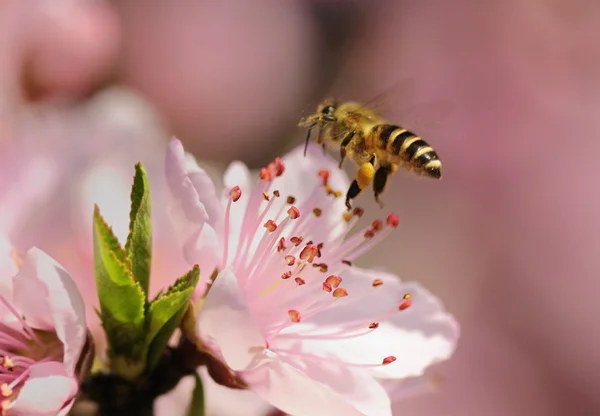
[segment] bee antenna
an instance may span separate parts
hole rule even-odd
[[[314,123],[309,126],[306,138],[304,153],[304,156],[306,156],[308,146],[310,138],[311,132],[316,123]]]

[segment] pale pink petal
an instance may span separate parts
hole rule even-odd
[[[16,274],[18,270],[14,261],[11,257],[11,251],[13,248],[4,232],[0,228],[0,293],[8,303],[12,302],[13,285],[12,281],[12,277]],[[12,313],[6,308],[4,304],[0,304],[0,317],[3,322],[12,318]]]
[[[75,283],[66,271],[55,261],[42,251],[36,248],[31,248],[25,255],[22,269],[14,278],[14,305],[24,316],[29,324],[36,328],[50,330],[56,333],[64,348],[63,355],[64,366],[68,374],[73,374],[86,338],[85,306]]]
[[[184,256],[189,263],[193,264],[197,263],[200,236],[204,226],[210,220],[204,204],[201,202],[199,192],[194,186],[187,173],[185,152],[179,140],[172,138],[168,147],[165,162],[165,173],[169,197],[167,201],[169,215],[175,231],[182,243],[184,251]]]
[[[198,318],[198,330],[202,338],[219,349],[229,367],[236,371],[244,370],[253,363],[256,357],[256,349],[265,346],[265,341],[256,323],[253,318],[243,293],[233,272],[229,269],[224,269],[217,277],[209,292]]]
[[[351,369],[342,365],[332,365],[325,362],[318,362],[312,363],[302,359],[288,363],[275,358],[267,363],[251,371],[243,373],[243,377],[257,394],[276,407],[289,414],[296,416],[332,416],[373,415],[382,416],[391,415],[391,407],[389,398],[384,388],[365,372]],[[302,368],[295,367],[302,363]]]
[[[298,207],[302,215],[312,215],[313,208],[318,208],[322,210],[321,216],[312,220],[318,222],[318,227],[311,228],[310,238],[316,241],[331,241],[339,237],[348,225],[342,219],[342,215],[346,210],[344,202],[346,193],[351,183],[344,171],[338,168],[339,163],[327,154],[316,144],[310,143],[306,158],[304,154],[304,145],[298,146],[282,158],[286,168],[285,174],[274,179],[271,189],[281,191],[283,198],[279,198],[273,205],[271,212],[276,213],[286,201],[286,197],[290,195],[296,197]],[[328,195],[322,185],[322,178],[317,174],[323,169],[330,171],[329,185],[333,190],[342,192],[342,197],[336,198],[332,195]],[[312,203],[305,205],[310,198]]]
[[[9,413],[18,416],[56,416],[62,410],[64,413],[73,403],[73,399],[78,391],[78,384],[75,378],[66,373],[62,363],[56,362],[46,362],[33,365],[30,368],[31,372],[29,377],[19,392],[19,394],[14,406]]]
[[[301,323],[307,331],[323,333],[323,325],[329,325],[348,331],[351,327],[357,332],[368,332],[368,324],[374,321],[379,322],[379,327],[367,334],[359,337],[324,340],[302,339],[302,347],[304,351],[321,355],[333,354],[342,361],[359,364],[380,364],[385,357],[392,356],[396,357],[396,361],[388,365],[370,369],[373,375],[383,378],[401,378],[421,375],[426,368],[432,364],[449,358],[454,352],[459,335],[458,326],[453,317],[444,310],[441,302],[419,284],[413,282],[403,283],[393,274],[352,267],[342,273],[342,286],[348,290],[349,296],[339,299],[336,306]],[[412,305],[408,308],[399,312],[398,307],[403,301],[403,296],[406,292],[412,294]],[[292,343],[300,342],[297,336],[290,334],[277,340],[282,343],[286,338]],[[382,279],[383,285],[376,287],[371,287],[374,279]],[[330,327],[324,331],[335,331]]]
[[[207,222],[214,228],[217,228],[218,224],[221,222],[223,214],[223,207],[221,203],[220,198],[217,194],[214,183],[206,171],[199,166],[195,158],[190,154],[186,153],[185,158],[185,167],[188,176],[195,189],[198,194],[200,202],[203,204],[208,216]]]

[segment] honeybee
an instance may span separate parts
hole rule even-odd
[[[319,104],[316,113],[299,121],[299,127],[309,127],[306,138],[305,155],[310,139],[312,129],[318,126],[318,133],[315,140],[325,148],[327,143],[340,147],[340,169],[347,156],[360,167],[346,194],[346,207],[351,210],[351,201],[373,182],[374,195],[377,203],[382,206],[379,196],[384,190],[389,177],[400,167],[419,175],[437,179],[441,179],[441,161],[433,148],[416,134],[402,127],[387,122],[374,111],[357,102],[339,102],[333,99],[326,99]]]

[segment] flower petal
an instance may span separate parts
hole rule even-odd
[[[26,253],[22,270],[13,278],[14,292],[14,303],[17,310],[21,311],[29,324],[35,328],[54,331],[63,344],[63,360],[65,369],[69,375],[73,374],[86,339],[85,306],[76,285],[64,268],[42,251],[36,248],[32,248]]]
[[[62,363],[56,362],[45,362],[30,366],[31,372],[20,391],[14,406],[10,411],[10,415],[23,416],[55,416],[62,411],[64,415],[73,404],[73,400],[78,391],[78,384],[75,378],[68,375],[63,367]]]
[[[376,367],[371,370],[373,375],[383,378],[401,378],[421,375],[426,368],[432,364],[450,357],[455,349],[459,334],[459,328],[453,317],[445,312],[440,301],[418,283],[402,283],[398,277],[387,273],[352,267],[342,273],[342,285],[348,290],[349,296],[339,300],[336,306],[307,320],[300,324],[310,334],[323,333],[322,327],[329,324],[328,333],[337,330],[364,334],[356,337],[333,337],[328,340],[303,339],[298,334],[295,342],[301,342],[304,351],[323,356],[333,354],[343,361],[359,364],[379,364],[387,356],[394,356],[397,360],[388,365]],[[412,305],[408,308],[399,312],[398,307],[403,301],[403,296],[406,292],[412,294]],[[377,321],[380,326],[367,334],[369,323]],[[287,338],[293,344],[294,334],[286,334],[286,336],[278,338],[278,344]],[[376,287],[371,287],[374,279],[382,279],[383,285]],[[384,315],[388,316],[378,321]],[[302,330],[297,326],[296,331]]]
[[[346,210],[343,197],[349,187],[350,182],[344,171],[338,168],[339,163],[323,152],[320,146],[310,143],[306,157],[304,155],[304,145],[298,146],[281,158],[286,166],[286,172],[281,176],[274,179],[271,189],[281,191],[283,197],[274,203],[270,211],[273,215],[279,211],[286,201],[286,197],[290,194],[296,198],[297,205],[302,215],[312,215],[312,209],[319,208],[323,213],[312,221],[318,221],[318,226],[311,228],[310,234],[304,236],[316,241],[331,241],[342,235],[346,230],[347,225],[342,219],[342,215]],[[333,190],[341,192],[343,196],[336,198],[332,195],[328,195],[322,185],[322,179],[318,173],[323,169],[330,171],[328,184]],[[304,205],[311,198],[310,204]]]
[[[245,370],[255,361],[257,354],[254,350],[265,346],[265,341],[254,319],[235,275],[230,269],[225,269],[218,275],[207,296],[198,318],[198,331],[203,340],[219,349],[227,365],[235,371]]]
[[[192,169],[193,182],[188,173],[189,164],[186,160],[184,149],[179,140],[172,138],[167,149],[165,164],[165,173],[169,194],[167,200],[169,216],[176,233],[183,246],[185,259],[191,264],[198,263],[204,243],[212,240],[207,238],[200,238],[204,227],[212,222],[208,212],[207,207],[212,211],[214,204],[219,203],[214,192],[214,188],[201,186],[211,179],[203,176],[204,172],[196,165],[197,169]],[[215,235],[213,226],[213,232],[209,232],[211,238]],[[195,183],[199,185],[201,189],[195,188]]]
[[[216,228],[222,219],[223,213],[223,207],[220,199],[216,191],[214,183],[206,171],[200,167],[193,155],[186,153],[185,156],[185,167],[187,174],[197,193],[200,201],[204,206],[208,215],[208,223],[214,228]]]
[[[294,364],[284,362],[279,359],[273,359],[267,363],[251,371],[242,373],[242,377],[258,395],[282,411],[295,416],[332,416],[373,415],[382,416],[391,415],[391,407],[390,400],[383,387],[364,371],[324,362],[294,361]],[[301,369],[295,366],[301,364]]]

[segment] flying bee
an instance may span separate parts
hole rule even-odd
[[[357,102],[339,102],[333,99],[326,99],[319,104],[316,113],[299,121],[298,126],[309,128],[306,138],[305,155],[310,139],[312,129],[318,127],[318,133],[315,140],[325,148],[328,143],[340,148],[340,168],[347,157],[353,160],[360,168],[346,195],[346,207],[351,210],[351,201],[373,182],[374,195],[377,203],[382,206],[379,196],[384,190],[389,177],[400,167],[419,175],[437,179],[441,179],[441,161],[433,148],[416,134],[402,127],[387,122],[379,115],[372,110]]]

